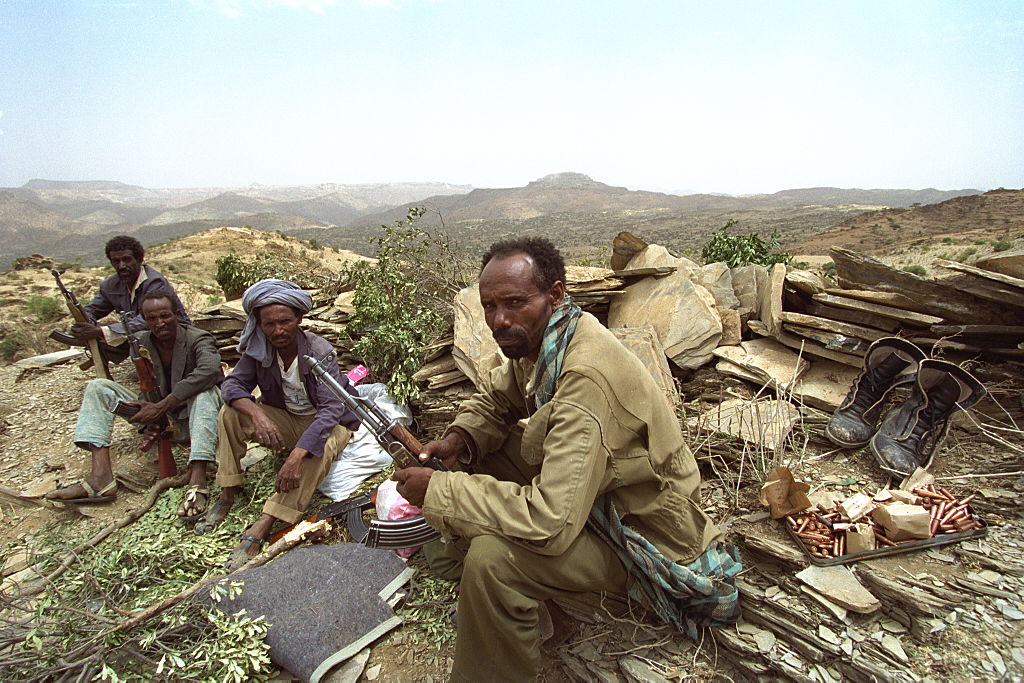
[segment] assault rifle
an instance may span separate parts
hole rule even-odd
[[[142,398],[151,403],[156,403],[164,398],[160,389],[149,350],[142,347],[137,337],[128,332],[129,356],[133,363],[138,377]],[[149,427],[155,427],[159,441],[158,456],[159,479],[170,477],[177,475],[177,466],[173,458],[172,441],[173,435],[169,420],[166,415]],[[140,408],[137,404],[125,402],[118,400],[113,407],[113,412],[128,419],[134,416]],[[119,315],[127,330],[129,312],[121,311]],[[147,438],[143,443],[144,450],[148,450],[153,442]]]
[[[55,278],[57,284],[64,298],[73,319],[77,322],[94,323],[72,292],[66,288],[59,276],[64,272],[51,268],[51,273]],[[112,379],[108,366],[107,360],[100,349],[99,340],[95,339],[88,339],[85,344],[90,353],[97,378]],[[89,366],[85,364],[84,369]]]
[[[347,391],[328,371],[332,364],[336,364],[336,356],[332,353],[320,360],[308,355],[303,357],[318,380],[326,386],[360,421],[374,436],[399,467],[425,466],[441,471],[449,470],[440,459],[433,457],[421,463],[418,457],[424,447],[406,427],[383,411],[370,399]],[[362,522],[361,512],[374,506],[370,497],[365,494],[325,507],[317,519],[334,519],[344,515],[354,540],[370,547],[389,548],[406,548],[420,545],[439,538],[439,534],[427,524],[423,516],[397,521],[373,519],[368,530]]]

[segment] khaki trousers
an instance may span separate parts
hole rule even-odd
[[[290,524],[296,523],[301,519],[317,487],[327,473],[336,455],[344,449],[352,434],[345,426],[337,425],[325,443],[323,457],[308,456],[303,460],[301,481],[298,487],[287,492],[273,494],[264,505],[263,512]],[[240,462],[247,450],[247,442],[254,441],[254,429],[249,417],[225,404],[218,415],[218,441],[217,452],[218,472],[216,478],[217,485],[222,487],[233,487],[242,485],[243,477]],[[300,416],[269,405],[260,405],[268,416],[278,427],[286,444],[295,444],[314,419],[316,415]]]
[[[499,536],[483,535],[468,540],[460,539],[446,545],[443,552],[451,569],[462,558],[462,565],[453,681],[530,681],[537,676],[540,664],[539,603],[547,599],[599,592],[626,594],[627,572],[610,546],[589,531],[583,530],[570,547],[559,556],[541,555]],[[485,458],[486,467],[478,467],[473,471],[526,485],[538,469],[527,464],[519,456],[519,434],[513,432],[501,451]],[[433,567],[438,559],[436,545],[432,548],[425,547]]]

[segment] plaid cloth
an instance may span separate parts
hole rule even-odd
[[[561,370],[565,351],[575,331],[578,321],[582,314],[582,309],[571,301],[570,297],[566,294],[561,305],[552,313],[543,335],[536,365],[534,385],[535,389],[535,402],[537,410],[548,402],[555,392],[556,382]]]
[[[719,542],[713,543],[696,560],[685,566],[669,560],[653,545],[638,533],[622,524],[609,496],[604,495],[595,500],[587,525],[614,549],[629,572],[628,596],[654,612],[664,621],[697,641],[699,629],[709,626],[722,626],[737,622],[740,615],[738,592],[732,581],[742,568],[739,551],[735,546]]]

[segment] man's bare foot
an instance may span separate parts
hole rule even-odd
[[[91,474],[87,478],[65,487],[47,493],[44,497],[49,500],[82,504],[92,504],[112,502],[116,497],[117,484],[113,477],[109,476],[106,481]]]

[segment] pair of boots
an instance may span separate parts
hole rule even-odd
[[[856,448],[869,444],[872,453],[882,468],[907,477],[918,467],[926,468],[930,465],[937,445],[946,434],[950,417],[957,411],[971,407],[984,397],[988,391],[979,381],[958,365],[946,361],[928,358],[922,350],[907,340],[895,336],[876,340],[867,351],[862,369],[840,407],[835,411],[825,430],[828,439],[840,447]],[[903,404],[883,413],[888,399],[897,387],[911,385],[911,395]]]

